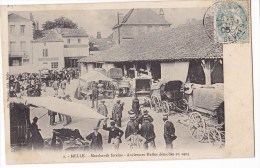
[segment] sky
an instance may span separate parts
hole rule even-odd
[[[40,29],[43,23],[48,20],[52,21],[57,18],[63,16],[72,20],[79,25],[77,27],[81,27],[86,30],[88,34],[95,37],[98,31],[102,32],[102,37],[108,37],[112,32],[112,28],[117,22],[117,12],[125,14],[130,10],[122,9],[108,9],[102,10],[92,10],[70,11],[33,11],[13,12],[29,19],[32,12],[34,20],[39,22]],[[164,11],[165,18],[168,22],[172,24],[172,28],[182,24],[186,23],[188,19],[193,19],[202,20],[205,12],[208,9],[204,8],[166,8],[168,9],[163,9]],[[157,13],[159,13],[159,9],[152,9]]]

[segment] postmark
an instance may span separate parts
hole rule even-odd
[[[245,8],[237,2],[218,2],[214,4],[206,11],[206,12],[204,16],[203,23],[207,33],[209,37],[219,43],[232,43],[247,42],[248,40],[248,19],[247,17]]]

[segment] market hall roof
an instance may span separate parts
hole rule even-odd
[[[30,22],[30,20],[21,16],[14,13],[10,13],[12,14],[8,14],[8,22]]]
[[[154,11],[151,9],[132,9],[127,13],[126,13],[124,17],[122,19],[120,23],[115,25],[113,28],[113,29],[122,25],[158,25],[171,25],[171,24],[158,14]]]
[[[57,28],[58,33],[62,35],[64,37],[86,37],[90,36],[86,33],[86,30],[79,28],[81,29],[77,29],[63,28]]]
[[[32,41],[32,42],[37,43],[52,42],[63,42],[63,40],[60,34],[58,34],[58,32],[54,29],[50,30],[47,30],[41,31],[42,35],[42,37],[40,37]]]
[[[99,55],[82,58],[79,62],[119,62],[147,61],[167,61],[189,59],[200,59],[207,58],[211,59],[223,57],[222,44],[215,43],[214,40],[210,39],[206,33],[204,26],[203,28],[203,23],[200,19],[200,21],[194,21],[191,23],[187,23],[171,29],[158,32],[149,33],[125,43],[120,45],[115,46],[107,50],[100,53]]]

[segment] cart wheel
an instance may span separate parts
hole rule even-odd
[[[213,144],[214,147],[219,148],[221,147],[222,143],[222,139],[220,131],[215,128],[211,128],[209,129],[208,138],[209,142]]]
[[[189,129],[192,137],[198,141],[200,141],[204,138],[205,132],[205,121],[200,113],[196,112],[192,112],[189,117]]]
[[[187,113],[189,108],[188,103],[186,99],[182,99],[178,101],[178,107],[182,112]]]
[[[166,101],[162,101],[161,105],[162,103],[162,109],[163,113],[168,113],[169,115],[170,111],[170,107],[168,102]]]

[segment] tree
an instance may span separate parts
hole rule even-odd
[[[34,40],[39,38],[43,37],[43,34],[41,30],[34,30],[33,34],[33,38]]]
[[[53,21],[46,21],[42,26],[43,30],[48,30],[56,28],[66,28],[77,29],[78,27],[78,25],[71,20],[67,18],[63,17],[60,17],[58,18]]]

